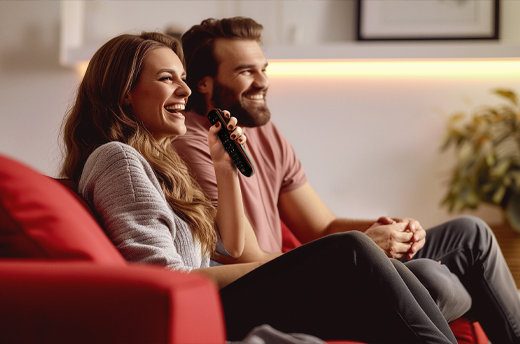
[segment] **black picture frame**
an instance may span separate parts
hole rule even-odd
[[[444,40],[499,40],[500,0],[422,0],[418,1],[404,0],[357,0],[357,17],[356,40],[361,41],[421,41]],[[421,20],[421,16],[427,17],[427,20]],[[462,19],[468,19],[466,24]],[[447,11],[443,14],[443,9]]]

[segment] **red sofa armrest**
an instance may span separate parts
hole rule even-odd
[[[223,316],[218,290],[209,280],[194,274],[186,275],[157,267],[132,265],[121,267],[80,262],[35,262],[3,260],[0,265],[0,304],[2,308],[0,315],[0,325],[3,342],[12,343],[225,343],[226,337]]]

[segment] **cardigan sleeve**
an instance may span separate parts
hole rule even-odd
[[[139,153],[129,146],[116,142],[103,145],[94,151],[88,159],[79,183],[79,191],[89,204],[93,205],[103,222],[106,233],[127,261],[159,265],[174,270],[186,272],[201,265],[201,253],[200,244],[196,247],[190,229],[170,208],[151,167]]]

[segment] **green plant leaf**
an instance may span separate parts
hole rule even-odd
[[[494,165],[496,161],[495,154],[491,153],[487,154],[486,154],[485,158],[487,165],[491,167],[492,166]]]
[[[492,197],[492,201],[496,204],[500,204],[504,196],[506,191],[506,187],[503,185],[501,185],[494,193]]]
[[[496,89],[492,92],[498,95],[502,96],[508,99],[518,106],[518,100],[515,93],[511,91],[502,89]]]
[[[442,151],[452,146],[457,160],[447,192],[442,204],[449,207],[449,211],[459,211],[469,208],[476,208],[482,201],[503,206],[511,192],[520,192],[520,110],[518,106],[518,99],[513,91],[497,89],[492,91],[497,95],[507,98],[509,102],[505,105],[495,106],[479,106],[471,111],[469,116],[459,112],[454,114],[447,122],[445,136],[442,143]]]
[[[503,160],[498,162],[495,166],[491,168],[490,172],[490,176],[495,177],[502,178],[505,174],[511,165],[511,161],[509,160]]]
[[[509,171],[508,173],[511,177],[515,185],[520,187],[520,171]]]

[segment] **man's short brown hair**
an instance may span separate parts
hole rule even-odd
[[[213,51],[214,43],[216,38],[240,39],[253,40],[260,42],[261,34],[263,30],[263,26],[250,18],[242,17],[234,17],[217,20],[212,18],[201,21],[201,25],[195,25],[186,32],[182,37],[182,42],[186,64],[187,78],[187,83],[192,92],[186,108],[188,110],[194,109],[198,113],[204,115],[206,110],[206,106],[204,96],[198,90],[198,82],[207,76],[215,77],[218,70],[218,63],[215,58]]]

